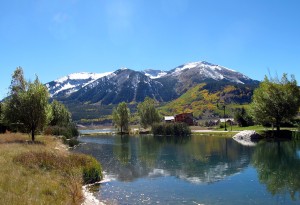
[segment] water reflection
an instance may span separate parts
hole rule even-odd
[[[120,181],[132,181],[142,177],[153,178],[164,176],[172,176],[193,183],[212,183],[223,179],[228,176],[238,173],[243,169],[248,166],[253,148],[241,146],[231,139],[209,136],[193,136],[189,138],[158,138],[150,136],[133,137],[123,136],[100,136],[98,137],[84,137],[82,140],[90,143],[80,146],[77,151],[90,154],[96,157],[102,164],[103,168],[106,172],[115,176]],[[112,143],[107,143],[109,141]]]
[[[252,163],[257,170],[258,171],[259,181],[267,186],[268,191],[273,195],[280,194],[284,194],[288,193],[293,200],[300,199],[300,160],[299,155],[300,145],[300,141],[271,142],[261,141],[257,146],[252,156]]]

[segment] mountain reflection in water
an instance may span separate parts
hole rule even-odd
[[[138,178],[145,177],[157,177],[167,175],[173,176],[195,183],[211,183],[222,179],[229,175],[237,173],[249,164],[250,160],[249,155],[252,151],[251,148],[241,146],[230,139],[207,136],[205,137],[193,137],[180,140],[155,138],[151,136],[134,137],[124,136],[118,136],[112,137],[102,136],[93,141],[93,137],[84,137],[80,140],[87,142],[90,141],[94,142],[80,146],[77,151],[93,155],[100,161],[104,170],[115,176],[121,181],[132,181]]]

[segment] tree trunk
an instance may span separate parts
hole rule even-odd
[[[32,127],[31,138],[32,136],[32,140],[34,143],[35,139],[35,128]]]
[[[280,130],[280,125],[276,125],[277,132],[281,131]]]
[[[278,133],[280,130],[280,121],[282,120],[276,119],[276,129]]]
[[[34,130],[32,130],[31,136],[32,138],[33,143],[35,140]]]

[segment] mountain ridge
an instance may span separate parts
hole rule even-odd
[[[127,68],[122,68],[113,72],[97,73],[87,73],[85,72],[72,74],[50,82],[46,84],[52,98],[67,102],[73,101],[81,103],[85,103],[116,104],[123,101],[129,103],[143,101],[146,95],[160,102],[169,102],[179,97],[187,91],[200,83],[206,83],[208,87],[212,87],[220,82],[224,84],[243,84],[258,85],[259,81],[254,80],[248,77],[243,74],[231,69],[204,61],[199,61],[182,64],[168,71],[149,69],[137,71]]]

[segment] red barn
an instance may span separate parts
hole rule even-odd
[[[189,126],[193,126],[195,124],[194,122],[193,113],[184,113],[176,115],[175,116],[175,122],[182,122],[188,124]]]

